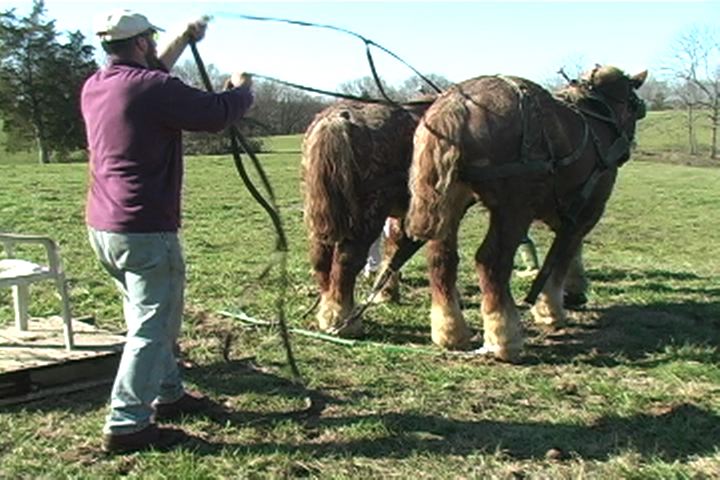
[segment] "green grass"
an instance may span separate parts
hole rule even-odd
[[[296,153],[300,152],[301,142],[302,135],[282,135],[278,136],[268,137],[263,139],[264,149],[269,152],[278,153]]]
[[[527,361],[518,366],[441,354],[429,342],[427,279],[422,254],[406,265],[402,305],[372,307],[365,316],[368,340],[426,348],[439,354],[400,352],[368,347],[349,348],[298,336],[292,337],[300,366],[311,387],[326,394],[327,406],[318,416],[282,415],[305,407],[303,393],[290,384],[281,343],[273,331],[247,327],[215,311],[239,307],[255,317],[272,319],[278,277],[255,280],[274,249],[270,222],[241,185],[228,156],[187,159],[184,238],[189,269],[183,348],[198,366],[188,372],[188,381],[232,409],[228,415],[184,420],[180,425],[199,439],[177,451],[106,457],[97,451],[108,392],[105,388],[0,410],[0,478],[105,478],[125,475],[137,478],[714,478],[720,471],[720,260],[720,234],[716,225],[720,169],[632,161],[621,170],[619,182],[603,219],[587,240],[586,259],[592,286],[589,308],[572,314],[569,328],[549,335],[528,324]],[[120,300],[87,246],[83,221],[86,165],[1,165],[0,230],[48,234],[59,240],[70,279],[75,315],[95,315],[99,327],[122,330]],[[275,153],[260,156],[276,189],[290,243],[288,315],[291,326],[314,328],[312,320],[299,318],[315,297],[307,257],[299,191],[299,137],[271,139]],[[483,212],[471,209],[461,229],[461,270],[459,283],[468,320],[478,329],[480,296],[472,266],[472,257],[486,226]],[[32,291],[31,315],[55,315],[59,306],[49,286],[40,285]],[[11,321],[9,291],[0,291],[0,321]],[[532,231],[542,254],[549,246],[549,232],[540,226]],[[530,280],[513,281],[515,298],[522,299]],[[232,334],[231,362],[223,360],[223,341]]]

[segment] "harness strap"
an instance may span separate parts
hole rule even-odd
[[[606,152],[604,161],[607,168],[618,167],[622,163],[619,161],[628,155],[630,148],[630,142],[626,136],[622,135],[616,139]]]
[[[509,77],[501,75],[495,76],[502,80],[512,88],[518,96],[518,107],[522,123],[520,161],[508,163],[502,165],[478,167],[472,165],[463,167],[460,176],[467,181],[477,181],[490,180],[526,174],[553,173],[557,167],[565,167],[578,160],[582,155],[587,145],[590,134],[590,127],[582,111],[574,108],[583,122],[583,136],[579,146],[568,155],[560,158],[556,157],[551,140],[543,123],[539,125],[541,137],[548,152],[548,158],[531,158],[530,153],[531,144],[530,137],[530,108],[540,109],[538,102],[527,94],[527,88]]]
[[[529,160],[530,142],[529,138],[530,128],[529,107],[528,103],[531,98],[527,95],[525,85],[519,84],[511,78],[503,75],[498,75],[495,77],[502,80],[507,84],[515,91],[518,97],[518,108],[521,119],[522,130],[521,133],[521,141],[520,164],[526,164]],[[542,129],[542,133],[544,134],[544,129]]]
[[[587,145],[590,133],[590,127],[588,123],[584,117],[581,114],[580,116],[583,121],[583,136],[582,140],[580,144],[571,154],[561,158],[556,158],[553,162],[557,165],[563,167],[567,166],[573,163],[580,158],[584,151]],[[545,138],[549,149],[551,148],[549,138]]]

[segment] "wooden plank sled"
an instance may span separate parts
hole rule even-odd
[[[11,326],[0,328],[0,406],[31,401],[50,396],[63,394],[112,382],[120,357],[124,341],[124,337],[97,328],[84,322],[74,321],[75,348],[71,351],[65,348],[63,334],[63,321],[61,317],[31,318],[28,331],[21,331]]]

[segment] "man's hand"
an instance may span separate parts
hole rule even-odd
[[[210,16],[204,16],[199,19],[188,24],[184,32],[178,36],[165,47],[159,57],[162,64],[167,67],[165,70],[169,70],[173,67],[185,48],[192,42],[198,42],[204,37]]]
[[[225,81],[224,86],[224,90],[227,90],[244,86],[251,88],[253,83],[252,79],[252,75],[244,72],[235,72]]]
[[[187,28],[184,33],[184,35],[189,41],[198,42],[203,39],[205,34],[210,17],[204,16],[199,19],[195,21],[188,24]]]

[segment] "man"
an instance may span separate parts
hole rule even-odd
[[[87,201],[86,218],[91,246],[105,269],[109,272],[122,294],[127,337],[111,396],[111,409],[104,427],[104,449],[113,452],[169,447],[185,438],[181,430],[159,427],[153,422],[198,411],[208,404],[207,399],[187,393],[184,389],[173,353],[173,347],[180,331],[185,277],[185,265],[178,234],[180,226],[180,200],[183,171],[181,130],[217,132],[238,120],[252,104],[251,79],[245,75],[233,74],[225,92],[215,94],[192,88],[166,73],[189,42],[201,40],[206,28],[205,20],[194,22],[158,58],[154,36],[161,30],[140,14],[124,10],[106,16],[97,32],[109,60],[108,65],[91,76],[82,87],[81,104],[90,154],[90,181]]]

